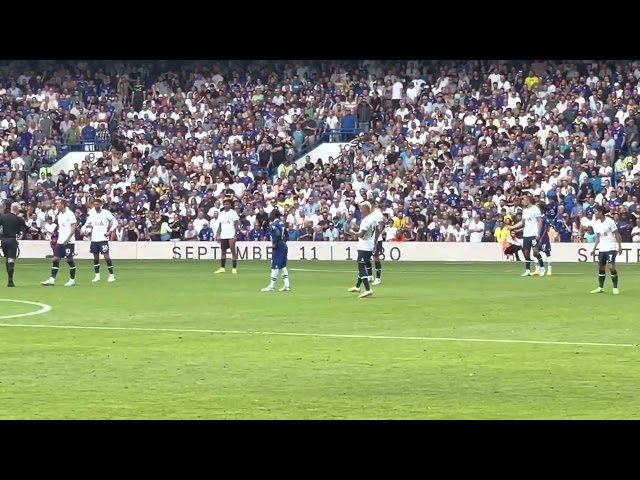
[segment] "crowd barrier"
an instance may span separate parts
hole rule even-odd
[[[405,243],[385,242],[383,260],[393,262],[404,261],[484,262],[509,260],[503,255],[501,245],[494,243],[471,244],[467,243]],[[220,245],[216,242],[172,242],[110,242],[111,255],[114,259],[137,260],[215,260],[220,258]],[[289,242],[289,260],[354,261],[357,257],[357,242]],[[597,262],[597,251],[592,254],[592,248],[589,244],[557,243],[552,245],[552,261],[563,263]],[[238,242],[237,246],[240,260],[267,260],[271,258],[272,248],[270,242]],[[20,258],[33,259],[44,258],[52,253],[49,241],[20,241]],[[623,253],[617,258],[617,263],[640,263],[640,244],[623,244]],[[90,259],[89,242],[76,242],[75,250],[79,259]]]

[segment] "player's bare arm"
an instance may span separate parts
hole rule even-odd
[[[616,252],[620,255],[622,255],[622,245],[621,236],[619,230],[616,230],[614,233],[615,237],[618,247],[618,252]]]
[[[218,242],[220,241],[222,225],[222,222],[220,222],[218,226],[217,231],[215,235],[215,241]]]
[[[366,233],[366,230],[362,230],[358,229],[358,231],[352,231],[352,235],[356,237],[357,238],[363,238]]]
[[[72,238],[74,237],[76,229],[77,229],[77,223],[75,222],[71,224],[70,230],[70,234],[67,238],[63,243],[65,245],[67,245],[71,239]]]
[[[513,231],[521,229],[524,227],[524,221],[522,220],[511,226],[508,226],[508,230],[511,231]]]
[[[596,241],[592,250],[592,254],[595,253],[596,250],[600,242],[601,237],[599,233],[596,233]]]
[[[377,226],[374,240],[374,244],[378,242],[382,233],[384,229],[384,225],[383,222],[379,222]]]
[[[543,226],[542,217],[538,217],[537,219],[538,233],[537,237],[537,241],[540,241],[542,232],[543,230]]]
[[[117,222],[116,222],[114,217],[112,217],[109,221],[109,223],[106,235],[107,240],[109,240],[115,231],[117,227]]]

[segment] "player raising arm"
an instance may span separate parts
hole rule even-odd
[[[52,262],[51,277],[47,280],[40,283],[45,286],[51,286],[55,285],[55,279],[58,273],[61,258],[66,258],[70,271],[70,279],[64,286],[75,286],[76,266],[74,259],[75,251],[75,233],[77,226],[77,220],[74,213],[68,207],[67,200],[61,199],[57,203],[58,240],[54,252]]]
[[[224,208],[219,214],[219,225],[216,234],[215,240],[219,242],[221,247],[221,268],[213,272],[216,274],[225,273],[226,260],[227,250],[231,249],[232,259],[232,273],[237,274],[237,258],[236,237],[238,229],[239,216],[236,211],[232,209],[232,199],[225,199],[223,204]]]
[[[8,282],[7,286],[11,288],[16,287],[13,280],[15,268],[15,262],[18,255],[18,237],[21,232],[29,230],[34,232],[37,231],[34,227],[29,228],[23,218],[19,216],[20,207],[18,203],[13,203],[10,208],[10,213],[6,214],[0,216],[0,245],[5,259],[6,269],[8,277]]]
[[[367,297],[373,294],[369,281],[369,276],[367,270],[367,264],[370,264],[371,259],[374,249],[378,222],[376,217],[371,214],[371,204],[368,202],[363,202],[360,206],[360,210],[363,216],[360,226],[356,229],[350,230],[345,231],[346,234],[358,237],[358,255],[357,259],[358,265],[358,279],[355,287],[350,288],[348,292],[360,292],[360,285],[364,283],[365,291],[358,297],[361,298]]]
[[[83,229],[90,237],[90,252],[93,255],[95,276],[92,282],[96,283],[100,281],[100,255],[103,254],[109,273],[108,282],[114,282],[115,280],[113,265],[110,255],[109,239],[111,234],[117,227],[117,223],[114,217],[110,211],[103,209],[103,203],[101,199],[97,198],[92,202],[94,209],[90,214]]]
[[[617,254],[622,254],[621,238],[620,233],[614,220],[604,214],[604,208],[598,205],[595,209],[596,221],[594,225],[594,230],[597,235],[596,242],[593,249],[593,254],[599,247],[598,259],[599,277],[598,275],[599,287],[589,293],[600,293],[604,292],[604,286],[606,275],[606,266],[608,265],[613,286],[613,294],[618,296],[618,274],[615,263]]]
[[[540,270],[540,275],[544,276],[544,264],[540,252],[537,248],[540,241],[540,235],[542,231],[542,215],[540,210],[536,205],[532,204],[530,195],[525,195],[523,198],[524,205],[523,206],[522,220],[518,222],[514,225],[509,227],[509,230],[516,230],[523,227],[523,251],[525,258],[525,271],[522,276],[531,276],[531,257],[532,247],[534,255],[537,260]]]
[[[262,290],[264,292],[275,291],[277,277],[279,272],[284,282],[284,287],[279,291],[291,291],[287,267],[288,249],[287,243],[288,239],[288,233],[286,225],[280,219],[281,214],[279,210],[276,208],[271,211],[269,216],[271,223],[270,228],[273,248],[272,255],[271,268],[270,285]]]

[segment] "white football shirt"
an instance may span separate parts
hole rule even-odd
[[[595,232],[600,235],[600,242],[597,249],[601,252],[617,251],[617,242],[615,236],[615,232],[619,230],[614,220],[609,217],[605,217],[604,221],[598,221],[594,222]]]
[[[63,213],[58,214],[57,218],[58,226],[58,242],[62,243],[65,242],[70,235],[71,234],[72,226],[78,223],[75,214],[69,209],[67,207]],[[75,235],[72,235],[68,242],[71,244],[75,244]]]
[[[230,211],[220,210],[218,219],[221,226],[221,230],[220,239],[230,239],[235,238],[236,234],[235,222],[239,221],[239,217],[236,211],[232,209],[228,210]]]
[[[365,235],[358,239],[358,249],[364,251],[373,251],[374,247],[376,231],[378,223],[375,215],[369,214],[361,221],[360,228],[360,232],[365,231]]]
[[[383,213],[380,210],[376,208],[371,212],[370,216],[374,216],[375,225],[380,228],[380,223],[384,222],[385,220]],[[380,241],[382,241],[381,235],[378,239]]]
[[[109,210],[102,209],[99,213],[94,210],[92,210],[87,220],[86,226],[92,226],[91,237],[91,241],[94,242],[108,241],[107,233],[115,221],[114,217]]]
[[[542,215],[540,210],[537,206],[533,205],[529,207],[524,209],[522,217],[524,221],[523,237],[537,237],[539,233],[538,224],[538,220]]]

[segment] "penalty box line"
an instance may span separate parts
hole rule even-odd
[[[14,323],[0,323],[0,327],[9,328],[22,328],[70,330],[107,331],[126,331],[166,333],[191,333],[217,335],[262,336],[305,337],[347,339],[415,341],[486,343],[518,344],[564,346],[620,347],[638,347],[638,344],[589,342],[540,341],[532,340],[466,338],[413,336],[371,335],[349,334],[333,334],[311,333],[228,330],[166,328],[138,327],[93,326],[71,325],[22,324]]]

